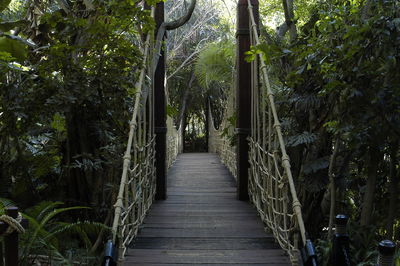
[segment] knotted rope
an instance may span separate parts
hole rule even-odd
[[[23,226],[21,225],[22,217],[21,213],[18,213],[18,217],[16,218],[6,215],[1,215],[0,217],[0,221],[6,223],[8,226],[7,230],[2,234],[4,235],[8,235],[16,231],[16,232],[21,233],[25,233],[25,230]]]

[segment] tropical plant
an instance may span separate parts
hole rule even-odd
[[[195,64],[195,74],[198,79],[201,86],[205,88],[210,88],[212,85],[212,83],[221,83],[222,85],[229,86],[232,82],[232,77],[234,70],[234,46],[233,42],[229,41],[222,41],[208,44],[201,52],[198,57]]]
[[[303,205],[303,212],[308,231],[314,238],[327,238],[322,229],[326,227],[332,229],[332,220],[337,213],[347,213],[355,223],[351,233],[355,239],[352,253],[355,264],[371,264],[376,258],[376,243],[383,238],[396,239],[398,234],[399,170],[399,100],[400,91],[399,70],[399,1],[359,1],[335,0],[310,5],[304,17],[298,19],[305,19],[296,25],[296,35],[288,29],[283,33],[290,32],[288,38],[276,38],[268,35],[263,44],[257,47],[253,47],[249,54],[250,60],[254,54],[261,53],[269,64],[272,80],[277,84],[276,95],[279,111],[283,116],[283,126],[290,155],[293,172],[296,178],[298,191]],[[289,10],[284,5],[280,12],[262,9],[262,12],[281,13],[286,24],[291,23]],[[294,15],[304,13],[299,7],[304,2],[299,0],[294,2]],[[267,33],[274,32],[268,28]],[[356,244],[363,241],[365,245]]]
[[[59,216],[66,215],[66,212],[77,211],[82,211],[86,207],[72,207],[60,208],[63,202],[42,202],[37,205],[27,210],[22,216],[29,221],[29,226],[25,233],[21,235],[21,247],[20,258],[22,265],[35,265],[35,261],[45,261],[53,265],[72,265],[77,261],[83,263],[83,262],[95,265],[98,263],[96,254],[90,254],[93,244],[93,239],[96,239],[101,230],[108,229],[105,225],[98,223],[86,221],[64,222],[60,221]]]

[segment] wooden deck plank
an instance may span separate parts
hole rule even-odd
[[[244,238],[236,239],[232,242],[232,238],[176,238],[163,238],[159,237],[151,238],[140,238],[136,240],[133,244],[135,248],[142,249],[147,249],[188,250],[249,250],[272,249],[279,249],[279,246],[271,240],[272,236],[267,237],[259,238]]]
[[[236,200],[236,192],[235,181],[228,171],[220,162],[217,156],[213,154],[197,154],[181,154],[168,174],[168,199],[154,204],[143,224],[137,239],[132,243],[125,261],[125,265],[230,265],[290,265],[288,258],[276,243],[272,235],[265,232],[264,227],[256,212],[249,203]]]
[[[283,255],[281,250],[205,250],[167,250],[163,249],[159,250],[151,249],[133,249],[131,252],[131,256],[127,258],[126,263],[183,263],[192,264],[215,263],[221,264],[244,263],[250,264],[253,263],[263,263],[266,265],[287,265],[287,261]]]

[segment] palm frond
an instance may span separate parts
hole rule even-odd
[[[233,43],[229,42],[220,42],[218,43],[212,43],[206,46],[200,53],[196,61],[195,66],[195,74],[200,83],[202,87],[209,88],[212,82],[230,82],[232,75],[234,63],[234,48]]]
[[[95,222],[87,221],[79,221],[75,223],[71,223],[59,222],[57,228],[54,229],[45,239],[55,237],[59,235],[66,234],[70,235],[75,234],[81,238],[85,244],[87,248],[92,248],[92,243],[89,236],[97,236],[103,229],[110,230],[110,228],[104,224]]]
[[[59,214],[71,210],[86,209],[87,207],[78,206],[74,207],[60,208],[55,208],[63,203],[59,202],[42,202],[28,210],[29,214],[37,215],[35,216],[24,214],[22,215],[29,221],[30,225],[28,233],[26,234],[26,238],[23,242],[22,253],[22,258],[27,258],[28,255],[32,254],[32,251],[37,249],[44,248],[49,249],[50,245],[54,247],[58,246],[58,240],[55,236],[50,225],[54,225],[53,218]]]

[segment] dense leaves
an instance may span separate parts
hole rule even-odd
[[[349,215],[355,224],[351,228],[355,240],[352,251],[354,264],[370,265],[375,259],[374,249],[377,241],[383,238],[398,239],[400,233],[398,223],[400,215],[398,211],[399,167],[399,137],[400,83],[399,72],[400,50],[399,1],[349,1],[338,0],[325,2],[309,6],[303,22],[299,24],[298,37],[294,40],[279,39],[268,35],[266,43],[252,49],[249,54],[249,59],[257,53],[261,53],[272,66],[273,78],[283,89],[277,91],[281,113],[287,116],[283,118],[293,169],[298,179],[298,188],[309,233],[316,238],[326,238],[323,229],[329,225],[329,209]],[[335,202],[329,201],[333,189],[337,193]],[[337,156],[332,157],[334,153],[334,147],[337,147]],[[297,1],[297,6],[301,5],[302,1]],[[296,13],[302,14],[300,7]],[[265,10],[275,15],[275,11]]]
[[[77,213],[73,212],[70,218],[78,216],[101,222],[106,221],[115,197],[113,188],[118,178],[123,148],[127,135],[129,116],[132,105],[132,97],[136,92],[135,84],[138,74],[136,70],[143,64],[142,56],[143,36],[155,27],[149,10],[144,9],[143,1],[30,1],[14,0],[0,2],[2,12],[0,17],[0,140],[0,197],[11,198],[22,208],[28,207],[42,200],[64,201],[68,206],[91,206]],[[90,234],[84,241],[93,243],[99,235]],[[65,246],[60,249],[53,242],[49,242],[57,251],[64,252]],[[26,253],[37,252],[44,243],[37,243],[39,248]],[[160,1],[145,1],[150,5]]]

